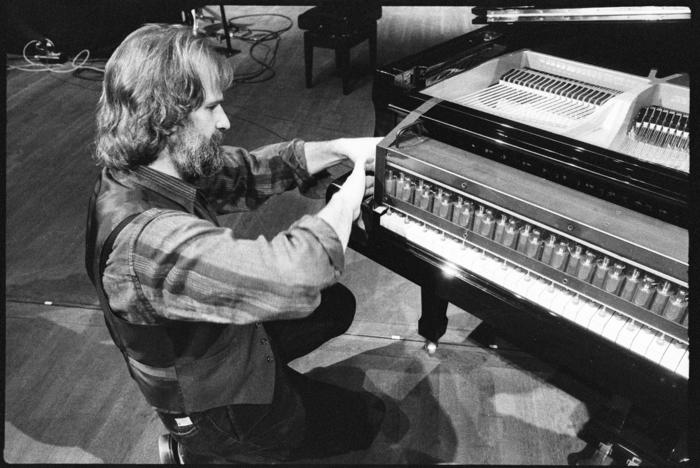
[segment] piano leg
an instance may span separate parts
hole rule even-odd
[[[421,316],[418,322],[418,333],[426,339],[426,349],[430,355],[435,352],[439,338],[443,336],[446,330],[448,320],[446,316],[446,312],[448,301],[439,297],[434,293],[434,289],[429,287],[423,286],[421,289]]]

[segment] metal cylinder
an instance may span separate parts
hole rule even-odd
[[[458,224],[463,227],[468,229],[472,221],[473,215],[473,206],[471,202],[466,202],[459,215]]]
[[[549,263],[552,267],[562,271],[565,269],[567,261],[569,254],[568,243],[564,242],[560,242],[557,246],[552,254],[551,259]]]
[[[663,313],[665,306],[669,298],[671,291],[671,283],[668,281],[664,281],[663,284],[659,285],[656,289],[653,299],[649,308],[653,312],[660,315]]]
[[[442,188],[438,188],[437,193],[435,194],[433,202],[431,211],[434,215],[439,216],[439,211],[443,201],[444,195]]]
[[[615,264],[612,270],[609,271],[603,283],[603,289],[608,292],[617,295],[619,292],[622,284],[623,278],[622,273],[624,269],[624,265],[619,264]]]
[[[602,288],[606,278],[609,272],[609,258],[604,257],[596,262],[596,268],[592,278],[591,283],[598,288]]]
[[[484,206],[480,205],[479,205],[475,213],[474,214],[474,218],[472,230],[475,232],[479,233],[481,230],[481,224],[483,219],[485,215],[485,210]]]
[[[540,261],[546,264],[550,264],[552,257],[556,244],[556,237],[553,235],[549,235],[548,239],[543,245],[542,253]]]
[[[492,214],[492,210],[487,210],[485,215],[484,215],[482,220],[480,229],[479,234],[486,238],[491,239],[493,235],[495,228],[495,220]]]
[[[526,248],[526,255],[531,258],[536,259],[538,258],[539,251],[541,243],[540,238],[540,233],[537,229],[533,229],[530,234]]]
[[[671,296],[665,305],[662,316],[670,320],[680,323],[684,318],[685,313],[688,306],[688,301],[684,290],[679,291]]]
[[[395,189],[394,194],[395,198],[400,199],[402,198],[403,190],[404,189],[405,177],[403,173],[399,173],[399,175],[396,181],[395,182]]]
[[[516,250],[524,254],[526,253],[530,234],[532,227],[528,224],[527,224],[520,228],[517,241],[517,245]]]
[[[451,207],[452,209],[451,203],[448,196],[443,196],[443,197],[438,210],[438,216],[445,219],[449,219],[451,213],[450,212]]]
[[[430,190],[427,185],[423,185],[420,189],[416,191],[415,196],[415,203],[420,209],[428,211],[430,208],[431,197],[430,196]]]
[[[575,275],[577,274],[580,261],[583,254],[583,248],[579,245],[575,245],[575,246],[572,252],[570,249],[568,262],[566,268],[566,273],[571,275]]]
[[[464,202],[462,197],[458,197],[457,201],[454,204],[451,217],[451,222],[457,224],[458,224],[460,213],[464,206]]]
[[[501,244],[509,248],[515,248],[515,243],[517,239],[517,234],[518,230],[516,221],[511,219],[508,223],[504,231],[503,237],[501,241]]]
[[[494,235],[493,239],[495,242],[502,243],[503,236],[505,232],[505,229],[507,225],[507,216],[503,213],[496,224],[494,231]]]
[[[638,269],[633,269],[633,271],[625,277],[625,279],[620,295],[620,297],[628,301],[632,301],[637,288],[639,284],[639,279],[640,273]]]
[[[655,285],[652,278],[645,276],[645,277],[635,292],[633,300],[634,304],[641,307],[648,308],[654,293]]]
[[[392,170],[388,170],[385,179],[385,194],[391,196],[395,196],[396,178]]]
[[[403,184],[403,188],[400,199],[408,203],[413,203],[413,198],[415,191],[415,183],[414,183],[408,179],[406,179]]]
[[[590,282],[594,272],[596,257],[592,252],[587,252],[584,258],[579,262],[579,266],[576,275],[579,279],[586,282]]]

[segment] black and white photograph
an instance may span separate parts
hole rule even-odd
[[[697,270],[693,262],[698,187],[690,154],[698,148],[691,134],[698,38],[697,7],[689,0],[298,0],[218,2],[191,0],[11,0],[2,4],[5,28],[4,423],[4,464],[347,465],[696,466],[700,460],[699,408],[690,349]]]

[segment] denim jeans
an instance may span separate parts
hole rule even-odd
[[[277,364],[273,402],[266,405],[230,405],[187,415],[187,424],[176,423],[186,415],[170,415],[158,412],[164,424],[177,441],[186,463],[262,463],[329,456],[365,448],[371,444],[379,429],[385,410],[384,403],[377,397],[368,392],[355,392],[330,384],[314,380],[289,368],[287,363],[310,352],[328,340],[345,332],[352,322],[356,303],[351,292],[342,285],[336,284],[323,291],[321,304],[310,316],[303,319],[269,322],[263,324],[270,337]]]

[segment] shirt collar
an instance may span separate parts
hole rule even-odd
[[[190,184],[182,180],[146,166],[137,166],[132,172],[136,177],[136,182],[150,189],[155,191],[168,198],[172,199],[187,208],[189,212],[194,212],[194,204],[197,197],[197,188]]]

